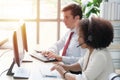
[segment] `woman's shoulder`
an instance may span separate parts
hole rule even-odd
[[[102,49],[100,50],[95,50],[93,56],[99,59],[106,59],[108,54],[109,54],[108,50],[106,49]]]

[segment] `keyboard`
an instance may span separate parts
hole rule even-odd
[[[55,62],[58,61],[54,58],[48,58],[42,55],[41,53],[34,52],[30,54],[31,56],[43,62]]]
[[[42,66],[41,64],[40,72],[43,78],[61,78],[60,74],[55,70],[53,71],[51,71],[51,69],[53,65],[49,65],[49,66],[44,64]]]

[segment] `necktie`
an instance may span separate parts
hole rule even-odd
[[[70,42],[72,36],[74,32],[71,32],[67,41],[64,47],[63,51],[62,56],[65,56],[66,55],[66,51]]]

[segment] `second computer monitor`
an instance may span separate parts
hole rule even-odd
[[[24,49],[27,53],[28,52],[28,48],[27,39],[26,27],[25,23],[22,23],[21,26],[21,30],[23,43]]]

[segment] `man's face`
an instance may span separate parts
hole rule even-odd
[[[71,15],[71,10],[69,10],[64,12],[63,13],[64,19],[63,20],[67,28],[72,29],[75,27],[75,23],[76,19],[72,17],[74,16]]]

